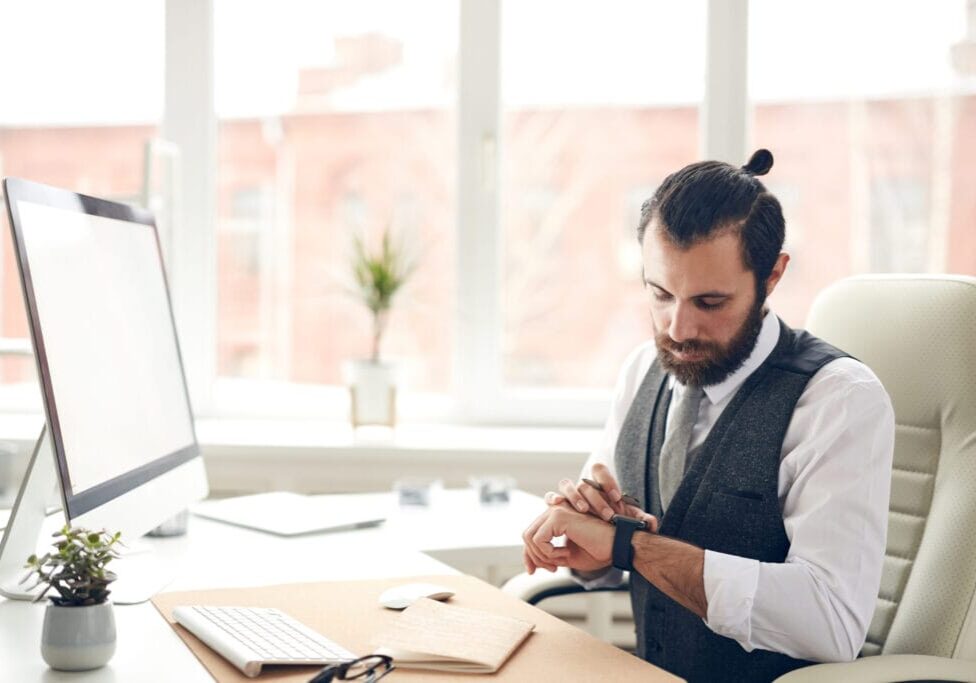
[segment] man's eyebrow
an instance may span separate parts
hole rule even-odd
[[[703,298],[728,298],[732,296],[732,293],[717,291],[707,291],[709,292],[699,293],[690,298],[700,299]],[[660,290],[665,293],[671,295],[667,290],[651,280],[645,278],[645,284]]]

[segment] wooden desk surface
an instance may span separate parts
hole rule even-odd
[[[672,682],[680,679],[590,635],[473,577],[454,575],[417,576],[413,580],[443,584],[457,592],[449,603],[522,619],[535,625],[535,631],[499,671],[489,676],[399,669],[392,672],[385,680],[406,682],[428,680],[452,682],[483,680],[520,682],[539,681],[604,681],[628,680]],[[387,588],[403,582],[403,578],[359,581],[324,582],[232,589],[167,593],[157,596],[153,602],[219,683],[241,683],[251,680],[180,626],[172,623],[172,609],[178,605],[196,604],[279,608],[360,656],[380,645],[374,638],[393,623],[399,614],[378,605],[378,596]],[[318,667],[280,667],[263,673],[258,680],[297,683],[307,681]]]

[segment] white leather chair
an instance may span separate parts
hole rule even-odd
[[[877,605],[860,658],[854,662],[818,665],[797,670],[778,679],[778,683],[863,683],[934,679],[949,681],[976,681],[976,278],[944,275],[868,275],[846,278],[823,291],[813,304],[806,328],[869,365],[891,395],[897,423],[886,556]],[[535,594],[524,577],[515,577],[505,588],[527,599]],[[548,577],[542,580],[551,595],[561,580]]]
[[[933,275],[867,275],[845,279],[822,292],[813,305],[806,328],[866,363],[878,376],[891,396],[896,416],[896,433],[886,556],[877,604],[861,657],[856,662],[808,667],[779,678],[781,683],[901,681],[916,678],[976,681],[976,277]]]

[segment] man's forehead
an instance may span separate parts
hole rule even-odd
[[[739,236],[733,232],[724,232],[709,239],[700,241],[684,247],[675,244],[655,230],[647,233],[642,250],[645,279],[661,284],[658,278],[677,279],[690,279],[706,286],[709,281],[717,285],[730,280],[737,280],[750,274],[743,261]]]

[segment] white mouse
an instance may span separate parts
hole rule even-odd
[[[455,594],[452,590],[443,586],[429,583],[409,583],[392,587],[384,591],[379,597],[379,604],[386,608],[398,610],[404,609],[421,598],[425,597],[435,600],[446,601]]]

